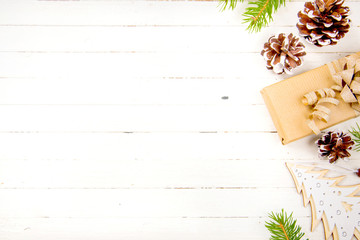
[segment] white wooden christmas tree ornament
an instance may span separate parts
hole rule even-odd
[[[343,180],[345,176],[333,177],[328,177],[324,176],[330,171],[327,169],[322,169],[315,165],[308,166],[301,164],[297,164],[285,163],[290,172],[295,183],[298,193],[302,192],[304,207],[310,202],[312,218],[311,229],[312,232],[322,219],[326,239],[329,239],[332,235],[334,240],[351,240],[354,235],[356,239],[360,240],[360,198],[356,195],[360,190],[360,184],[348,186],[340,186],[339,183]]]

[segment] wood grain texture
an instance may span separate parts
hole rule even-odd
[[[285,146],[281,144],[260,94],[261,88],[289,77],[276,75],[266,69],[260,52],[265,41],[273,34],[296,32],[297,13],[303,6],[305,1],[291,1],[274,16],[274,21],[259,34],[248,34],[240,16],[246,5],[241,3],[234,11],[219,11],[218,1],[102,0],[58,1],[50,0],[0,0],[0,240],[92,239],[167,240],[188,239],[227,240],[244,239],[262,240],[270,237],[264,225],[269,212],[284,209],[295,214],[307,237],[313,239],[324,239],[322,228],[310,233],[310,209],[303,207],[301,199],[285,166],[285,162],[319,162],[313,135]],[[293,73],[299,74],[359,50],[358,41],[360,37],[360,1],[345,1],[353,12],[351,31],[335,47],[319,48],[306,44],[307,55],[303,66]],[[360,165],[360,153],[354,153],[348,166],[356,168]],[[345,130],[356,123],[357,118],[334,127]]]

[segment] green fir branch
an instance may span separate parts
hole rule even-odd
[[[356,151],[360,151],[360,128],[357,122],[356,124],[357,128],[352,127],[350,131],[349,129],[350,134],[354,136],[353,137],[352,139],[355,143],[355,147],[354,150]]]
[[[300,240],[304,235],[305,234],[301,232],[301,227],[297,225],[296,224],[297,221],[293,219],[292,214],[292,213],[288,216],[286,212],[282,209],[283,210],[279,213],[275,213],[271,212],[268,217],[273,220],[269,222],[265,222],[265,227],[270,231],[271,235],[271,236],[270,240]]]
[[[234,10],[237,4],[237,2],[242,2],[245,0],[220,0],[220,3],[222,11],[227,10],[225,9],[229,9]]]
[[[262,28],[268,25],[273,19],[273,15],[281,6],[285,6],[286,0],[255,0],[248,2],[249,6],[245,10],[243,14],[244,20],[243,22],[249,24],[247,28],[248,32],[260,32]],[[219,0],[222,6],[222,10],[229,9],[234,10],[238,2],[242,2],[245,0]]]
[[[286,0],[256,0],[258,1],[253,1],[249,2],[250,7],[247,7],[243,15],[244,17],[244,23],[249,23],[247,30],[249,30],[249,32],[260,32],[262,28],[268,25],[273,19],[272,15],[278,10],[280,6],[285,6],[285,4]]]

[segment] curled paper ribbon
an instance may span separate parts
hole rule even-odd
[[[331,111],[327,105],[331,104],[338,105],[339,101],[336,97],[336,92],[338,92],[343,101],[350,104],[353,109],[358,113],[360,113],[360,59],[353,55],[352,55],[327,64],[333,80],[335,84],[329,88],[325,88],[310,92],[304,95],[302,100],[303,104],[312,106],[312,111],[307,122],[308,127],[317,135],[320,131],[315,122],[315,118],[325,122],[329,122]]]
[[[360,98],[360,60],[353,56],[348,56],[332,63],[327,64],[328,67],[332,76],[333,81],[337,84],[332,87],[335,91],[339,91],[341,98],[347,103],[351,104],[351,106],[355,111],[360,112],[360,106],[359,102]]]
[[[322,88],[324,89],[319,89],[308,93],[304,95],[302,101],[304,105],[309,105],[312,107],[312,111],[307,122],[307,124],[310,128],[316,135],[320,133],[320,129],[316,126],[315,119],[318,119],[328,123],[329,120],[331,111],[328,105],[329,104],[338,105],[340,101],[335,98],[336,94],[334,90],[330,88]]]
[[[319,89],[308,93],[304,95],[302,101],[304,105],[312,105],[316,104],[319,100],[326,97],[327,98],[334,98],[336,94],[333,89],[329,88],[322,88],[324,89]]]

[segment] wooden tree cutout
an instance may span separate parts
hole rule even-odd
[[[332,235],[334,240],[350,240],[354,236],[359,240],[360,240],[360,198],[356,195],[360,190],[360,184],[348,186],[339,186],[339,183],[343,180],[345,176],[333,177],[328,177],[324,176],[330,171],[327,169],[316,170],[320,168],[314,165],[310,166],[286,163],[286,165],[290,172],[295,183],[298,193],[302,192],[304,207],[310,202],[312,218],[311,229],[312,232],[322,219],[324,227],[325,237],[327,239]]]

